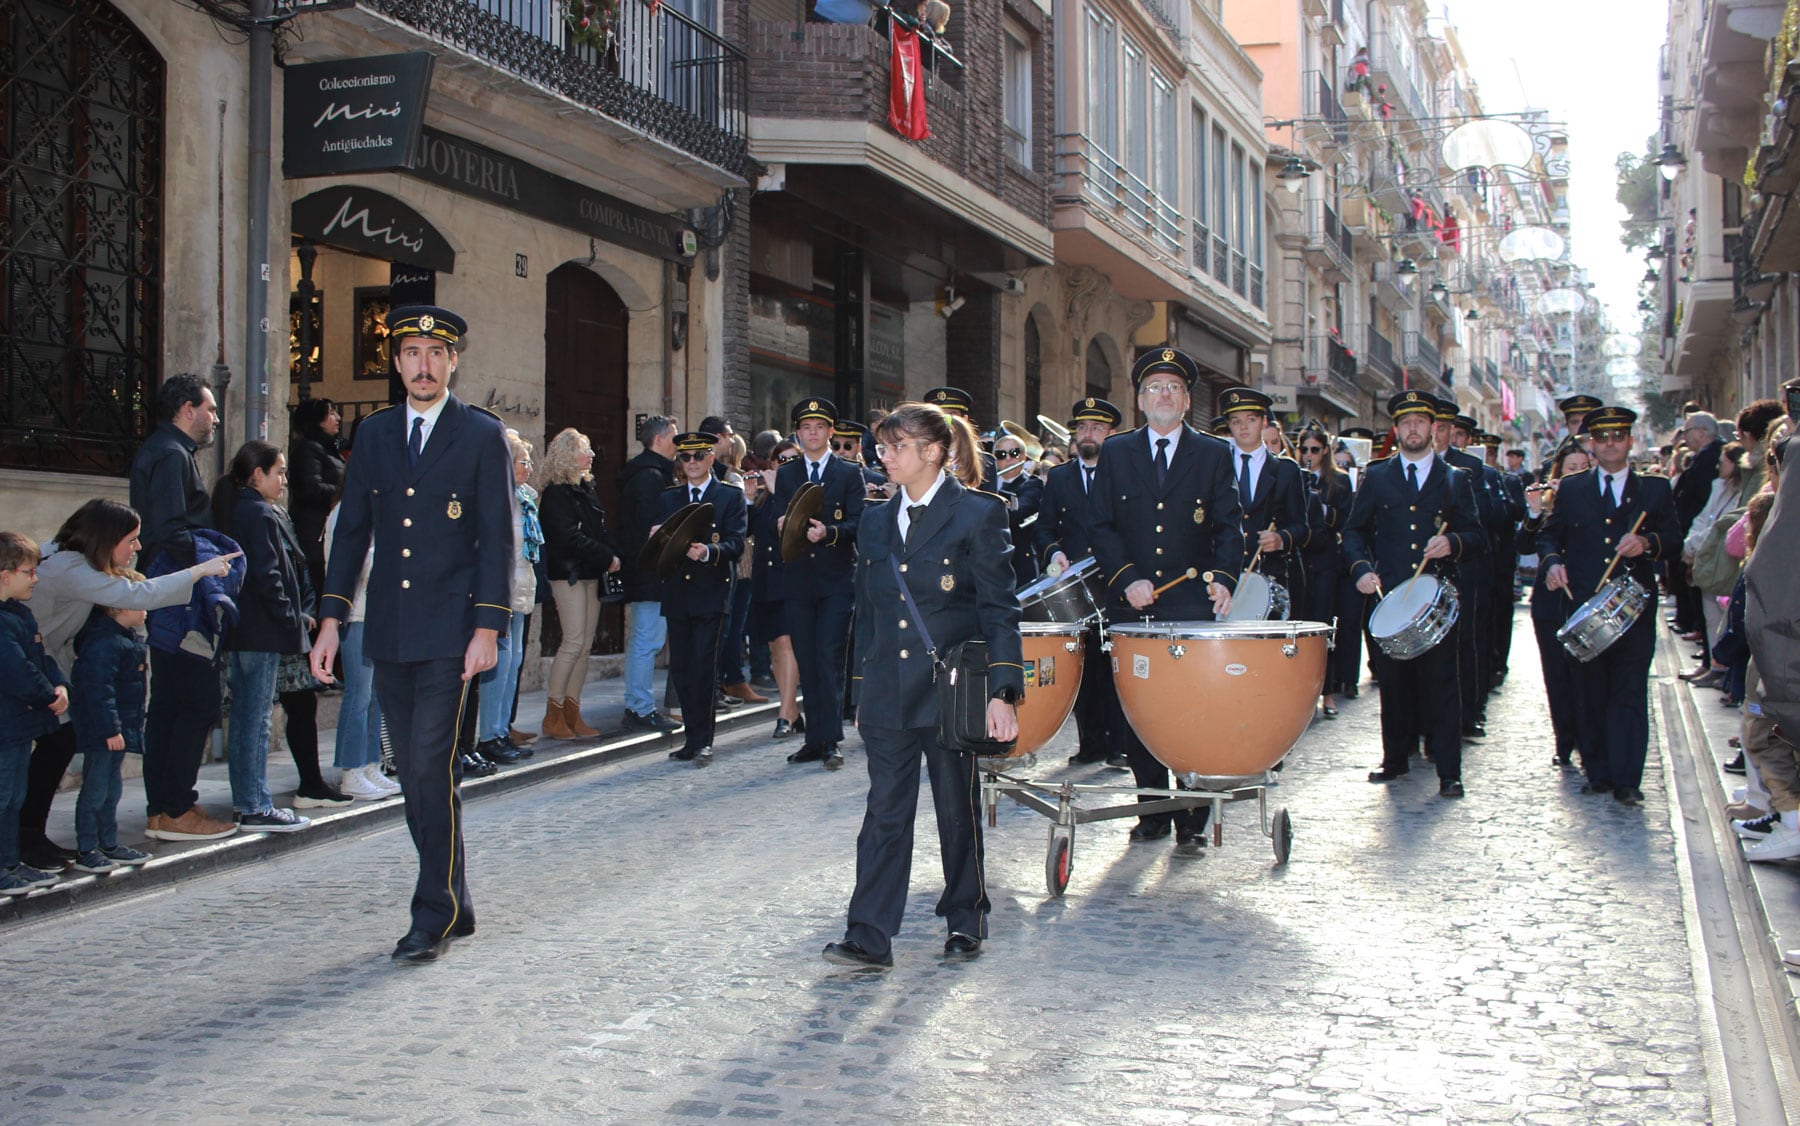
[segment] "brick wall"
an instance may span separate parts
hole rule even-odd
[[[725,417],[741,432],[749,422],[751,399],[749,372],[749,340],[750,208],[748,191],[737,191],[734,224],[720,251],[723,289],[723,316],[720,336]]]

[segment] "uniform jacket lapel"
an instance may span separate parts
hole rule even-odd
[[[923,548],[950,519],[954,507],[962,501],[964,489],[955,478],[947,478],[920,519],[910,527],[902,555],[902,559],[909,559]],[[908,504],[903,488],[890,503]],[[897,535],[898,513],[897,509],[894,518]]]
[[[1149,481],[1159,499],[1178,489],[1185,477],[1195,470],[1202,456],[1200,447],[1201,435],[1183,422],[1180,435],[1164,485],[1160,488],[1155,488],[1155,472],[1154,459],[1148,456],[1148,438],[1144,447],[1149,465]]]
[[[438,461],[454,443],[457,432],[461,429],[465,409],[462,403],[452,395],[447,395],[447,401],[431,431],[429,439],[416,466],[412,467],[408,480],[415,483],[427,476]],[[409,438],[410,425],[403,427],[403,441]]]

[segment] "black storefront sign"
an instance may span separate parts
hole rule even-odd
[[[292,178],[402,169],[418,145],[434,58],[425,51],[294,65],[284,71],[283,174]]]
[[[436,272],[430,269],[395,262],[390,267],[389,297],[393,307],[436,304],[435,284]]]
[[[431,271],[453,273],[456,252],[432,225],[409,206],[387,194],[355,184],[330,186],[294,202],[291,211],[291,227],[294,235],[346,250]]]
[[[681,220],[656,213],[592,189],[476,143],[426,128],[409,169],[412,175],[499,206],[578,231],[645,254],[677,262],[689,261],[697,250],[694,232]]]

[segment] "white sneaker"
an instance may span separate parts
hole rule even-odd
[[[402,788],[397,782],[383,774],[380,765],[376,763],[367,765],[362,769],[364,776],[384,797],[397,795],[402,792]]]
[[[1800,857],[1800,831],[1783,820],[1764,840],[1746,846],[1744,852],[1746,859],[1752,861],[1773,861]]]
[[[360,769],[343,769],[338,789],[340,792],[355,799],[370,800],[387,796],[386,792],[374,786]]]
[[[1791,971],[1800,971],[1800,949],[1783,950],[1782,959],[1785,967]]]

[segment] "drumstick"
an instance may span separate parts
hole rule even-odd
[[[1599,582],[1599,586],[1605,586],[1615,568],[1622,557],[1621,552],[1616,552]],[[1646,517],[1647,512],[1640,512],[1628,535],[1635,535]]]
[[[1259,545],[1254,553],[1250,562],[1246,568],[1247,573],[1256,571],[1257,570],[1262,552],[1262,548],[1259,539]],[[1275,522],[1272,521],[1268,529],[1269,533],[1275,531],[1277,526]]]
[[[1197,577],[1197,569],[1190,567],[1184,574],[1154,589],[1152,593],[1153,599],[1166,591],[1182,582]]]
[[[1422,557],[1414,572],[1412,578],[1417,579],[1422,573],[1424,567],[1428,560]],[[1442,534],[1447,524],[1446,520],[1440,519],[1437,525],[1435,534]]]

